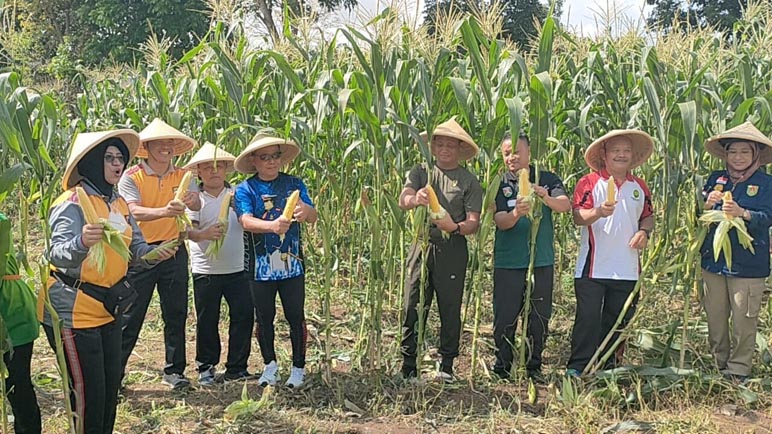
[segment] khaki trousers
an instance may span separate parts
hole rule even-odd
[[[765,287],[765,278],[738,278],[715,274],[703,269],[703,305],[707,316],[710,346],[718,369],[731,374],[747,376],[751,374],[753,355],[757,330],[757,320]],[[731,343],[730,340],[730,317],[731,321]]]

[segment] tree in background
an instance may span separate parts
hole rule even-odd
[[[519,46],[527,48],[538,34],[538,30],[535,22],[543,23],[549,11],[549,3],[538,0],[499,0],[503,16],[503,36],[514,42]],[[434,34],[438,13],[463,13],[470,12],[477,8],[484,6],[479,2],[468,0],[426,0],[424,10],[424,23],[428,28],[430,33]],[[563,0],[557,0],[555,7],[555,17],[560,16]]]
[[[683,28],[688,25],[695,26],[714,26],[720,31],[732,30],[734,23],[741,19],[743,9],[748,6],[748,0],[691,0],[687,1],[679,0],[646,0],[648,5],[655,5],[648,19],[648,24],[669,31],[672,27],[674,18],[678,18]]]
[[[138,56],[138,49],[151,33],[170,40],[170,55],[177,56],[197,44],[198,38],[208,30],[209,20],[206,0],[14,0],[12,12],[6,7],[6,14],[12,13],[10,28],[3,29],[0,38],[5,50],[6,60],[12,67],[29,70],[38,77],[44,72],[57,77],[68,75],[78,63],[89,66],[99,64],[107,60],[119,63],[131,62]]]
[[[244,0],[244,6],[254,14],[267,30],[273,42],[276,43],[280,38],[280,33],[275,14],[281,15],[281,8],[286,6],[291,16],[299,17],[310,15],[313,11],[312,5],[308,2],[301,0],[288,0],[284,1],[274,0]],[[347,10],[351,10],[358,4],[357,0],[317,0],[318,6],[327,13],[343,7]]]

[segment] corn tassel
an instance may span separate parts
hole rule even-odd
[[[617,191],[614,177],[610,176],[608,180],[607,193],[607,197],[604,205],[610,206],[616,204],[616,195]]]
[[[184,175],[178,187],[173,201],[182,203],[184,207],[184,202],[183,200],[188,191],[191,180],[192,173],[188,170]],[[192,223],[186,213],[175,217],[178,232],[182,232],[186,231],[187,227],[192,226]]]
[[[80,206],[87,224],[101,224],[103,228],[102,240],[91,247],[88,257],[89,263],[100,273],[104,272],[106,265],[105,245],[114,250],[120,257],[128,262],[131,257],[131,253],[129,249],[124,235],[115,228],[105,219],[99,217],[88,195],[82,187],[78,186],[75,189],[78,200]]]
[[[156,247],[152,250],[141,257],[142,260],[149,261],[156,261],[160,259],[160,250],[165,249],[172,249],[180,245],[179,239],[173,239],[163,243]]]
[[[231,200],[233,193],[229,191],[225,195],[221,204],[218,216],[218,222],[222,227],[222,236],[218,239],[210,242],[205,252],[208,257],[213,258],[219,256],[224,240],[226,233],[227,235],[229,220]]]

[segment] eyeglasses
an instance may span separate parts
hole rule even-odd
[[[113,164],[113,162],[117,160],[119,164],[125,164],[125,160],[123,155],[104,154],[104,162],[107,164]]]
[[[259,154],[261,155],[252,154],[253,158],[258,158],[262,161],[277,160],[281,159],[282,155],[282,151],[279,151],[272,154]]]

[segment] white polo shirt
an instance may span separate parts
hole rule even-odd
[[[229,274],[244,271],[244,251],[243,230],[232,207],[230,207],[228,230],[218,257],[211,258],[205,254],[206,250],[211,242],[208,240],[196,242],[188,240],[192,272],[200,274]],[[217,197],[202,190],[199,194],[201,205],[200,211],[186,210],[187,214],[192,222],[198,222],[198,229],[204,229],[217,223],[221,204],[227,191],[232,191],[232,187],[226,186]]]
[[[630,247],[629,243],[633,236],[639,229],[639,222],[653,213],[650,192],[644,181],[629,174],[624,180],[617,180],[617,201],[614,213],[608,217],[602,217],[591,225],[581,227],[581,238],[575,278],[585,277],[603,279],[638,281],[640,270],[639,251]],[[573,199],[573,210],[599,208],[606,200],[609,174],[603,169],[601,172],[593,172],[581,178],[576,187]],[[586,266],[588,266],[588,276],[582,276]]]

